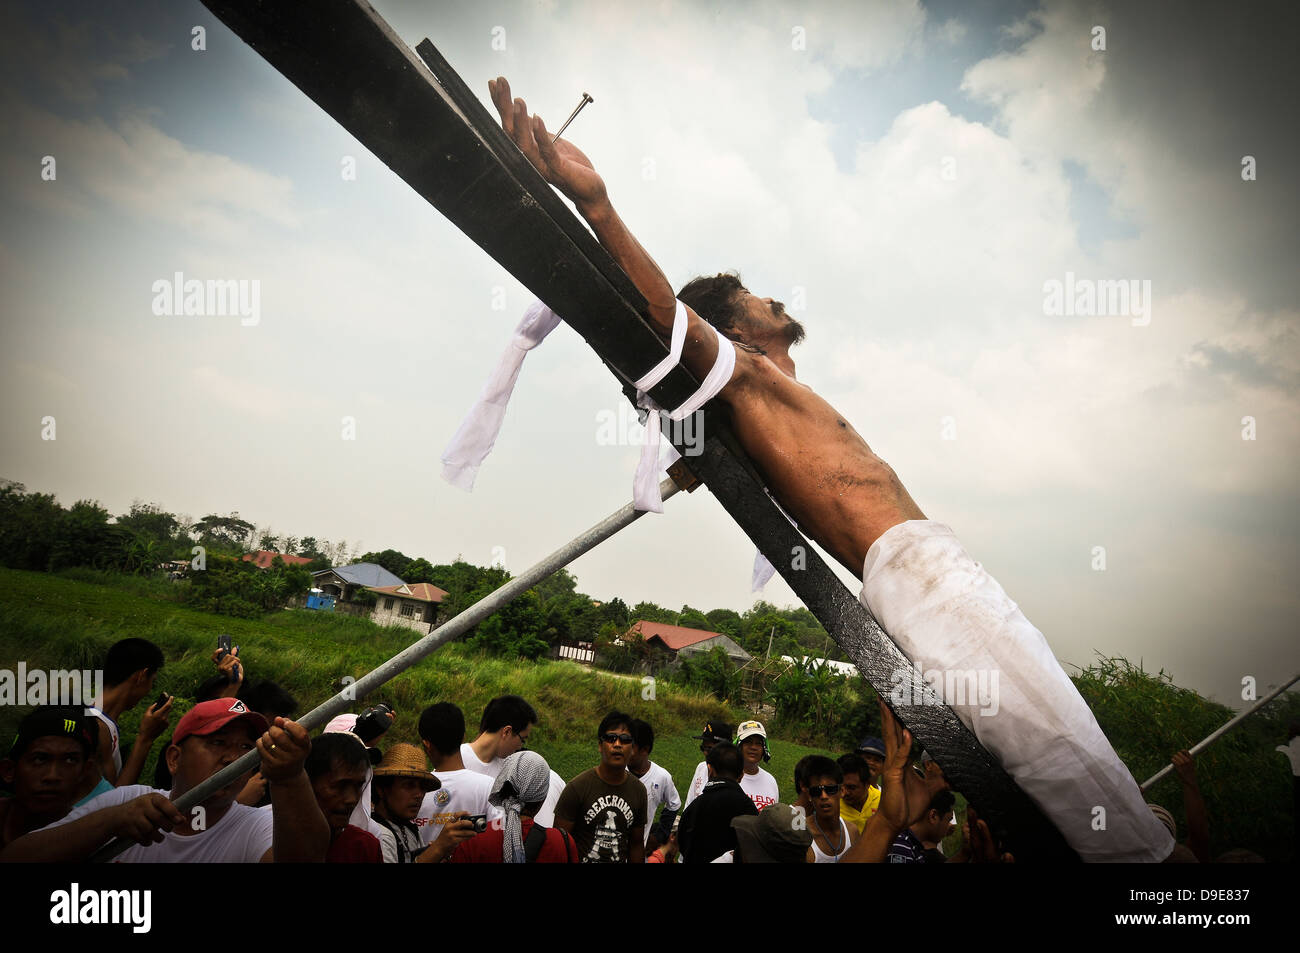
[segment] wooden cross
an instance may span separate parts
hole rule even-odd
[[[630,384],[668,354],[665,345],[643,317],[647,303],[629,279],[542,178],[427,38],[412,52],[364,0],[315,0],[306,10],[299,3],[264,0],[202,0],[209,9],[580,334],[634,398]],[[700,480],[763,553],[883,698],[899,687],[895,672],[906,672],[918,703],[926,690],[919,673],[796,528],[779,512],[732,434],[723,411],[705,407],[703,453],[683,460],[685,482]],[[994,829],[1004,829],[1017,861],[1078,860],[1061,835],[946,705],[891,704],[898,718]],[[680,365],[649,392],[660,406],[676,407],[696,390],[699,383]],[[806,568],[792,569],[789,555],[798,546],[806,555]]]

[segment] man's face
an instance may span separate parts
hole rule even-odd
[[[756,768],[761,761],[764,751],[764,741],[762,737],[757,735],[752,735],[741,742],[740,746],[745,765],[746,773],[754,773],[751,769]]]
[[[599,742],[600,755],[602,764],[609,768],[622,769],[628,766],[630,756],[636,749],[627,725],[617,725],[601,735]]]
[[[865,803],[867,795],[867,786],[865,782],[857,772],[845,772],[840,793],[844,801],[855,810],[860,811]]]
[[[883,768],[884,760],[880,755],[873,753],[858,752],[866,762],[871,774],[870,780],[873,781],[879,777]]]
[[[718,742],[716,738],[710,737],[701,741],[700,749],[706,761],[707,759],[707,755]]]
[[[387,791],[382,795],[388,818],[411,822],[418,814],[426,791],[419,780],[412,778],[395,778],[388,786]]]
[[[502,729],[497,754],[498,758],[505,758],[523,749],[528,740],[534,725],[530,723],[516,734],[512,726],[506,726]]]
[[[643,772],[647,767],[649,760],[649,752],[634,744],[628,757],[628,767],[637,772]]]
[[[132,689],[130,699],[132,707],[154,692],[158,671],[139,670],[132,678]]]
[[[192,735],[185,738],[180,746],[172,745],[167,750],[168,765],[173,774],[173,792],[179,796],[254,749],[256,740],[253,729],[245,723],[234,723],[208,735]],[[203,802],[208,806],[232,803],[252,773],[251,769],[213,794]]]
[[[808,789],[813,809],[817,816],[823,823],[839,817],[840,783],[835,781],[834,776],[825,775],[823,776],[812,776],[808,781]]]
[[[60,736],[44,736],[33,741],[16,761],[5,760],[4,780],[13,786],[16,800],[28,813],[61,817],[71,809],[73,794],[83,777],[87,763],[82,745],[76,740]]]
[[[350,817],[360,800],[362,791],[366,781],[367,772],[364,765],[348,766],[336,763],[329,770],[312,781],[312,786],[319,806],[334,834],[340,832],[347,826]]]
[[[934,821],[932,825],[932,841],[941,841],[955,831],[955,810],[950,809],[942,819],[938,817],[937,812],[931,811],[928,816]]]
[[[741,300],[744,311],[744,317],[738,327],[742,337],[747,339],[752,335],[756,337],[782,337],[790,347],[799,343],[804,339],[806,333],[803,325],[785,312],[784,304],[769,297],[761,298],[745,291]]]

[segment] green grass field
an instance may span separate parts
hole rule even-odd
[[[307,610],[283,610],[253,622],[196,611],[166,600],[168,583],[79,570],[57,575],[0,569],[0,668],[14,669],[20,659],[31,669],[96,669],[113,642],[130,637],[147,638],[162,647],[167,660],[157,687],[176,696],[172,724],[191,706],[197,685],[216,671],[209,658],[220,634],[230,634],[252,678],[272,678],[299,699],[302,714],[340,690],[345,676],[360,677],[415,640],[410,630],[378,627],[364,619]],[[453,701],[465,711],[468,736],[473,737],[482,708],[490,698],[507,693],[521,694],[537,708],[541,720],[529,742],[566,781],[597,762],[596,726],[606,712],[618,708],[651,722],[658,736],[652,758],[671,772],[679,789],[684,791],[702,755],[692,738],[707,720],[739,722],[746,714],[728,709],[711,695],[685,692],[659,681],[652,700],[643,699],[640,679],[614,676],[567,661],[518,661],[473,654],[458,644],[447,646],[357,704],[355,711],[381,700],[394,706],[399,718],[384,740],[418,743],[416,725],[420,711],[432,702]],[[806,754],[830,753],[773,738],[770,742],[774,760],[766,766],[778,780],[783,800],[793,797],[793,765]],[[25,710],[0,709],[0,736],[9,736]],[[135,735],[143,704],[120,722],[126,748]],[[159,742],[141,779],[150,780]]]

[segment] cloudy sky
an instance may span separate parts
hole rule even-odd
[[[587,91],[596,99],[566,134],[591,156],[625,220],[678,288],[697,273],[737,268],[752,291],[784,300],[810,330],[795,356],[800,378],[829,399],[894,467],[928,517],[948,523],[1041,629],[1067,667],[1118,654],[1236,707],[1246,675],[1263,688],[1296,670],[1300,523],[1296,474],[1298,434],[1296,68],[1286,62],[1297,21],[1289,3],[1193,4],[1014,2],[762,3],[438,3],[380,0],[374,6],[409,46],[428,36],[486,103],[488,79],[501,74],[555,129]],[[90,497],[119,514],[139,498],[194,517],[234,510],[270,531],[486,564],[499,555],[517,572],[629,499],[638,446],[601,439],[599,419],[629,414],[608,371],[566,327],[529,358],[497,448],[468,496],[441,481],[439,457],[530,299],[523,288],[197,2],[7,4],[2,41],[0,475],[71,502]],[[747,609],[753,548],[706,491],[679,497],[572,566],[582,590],[600,598]],[[257,315],[155,315],[155,284],[176,274],[259,283]],[[1075,295],[1101,282],[1136,282],[1128,307],[1052,308],[1050,291],[1072,277]],[[794,594],[777,578],[762,597],[794,605]],[[42,439],[43,417],[56,419],[56,440]]]

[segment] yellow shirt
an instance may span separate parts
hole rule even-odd
[[[871,786],[868,790],[867,798],[861,811],[854,809],[842,797],[840,803],[840,815],[844,820],[857,826],[860,835],[864,833],[867,820],[875,813],[879,806],[881,792],[879,787]]]

